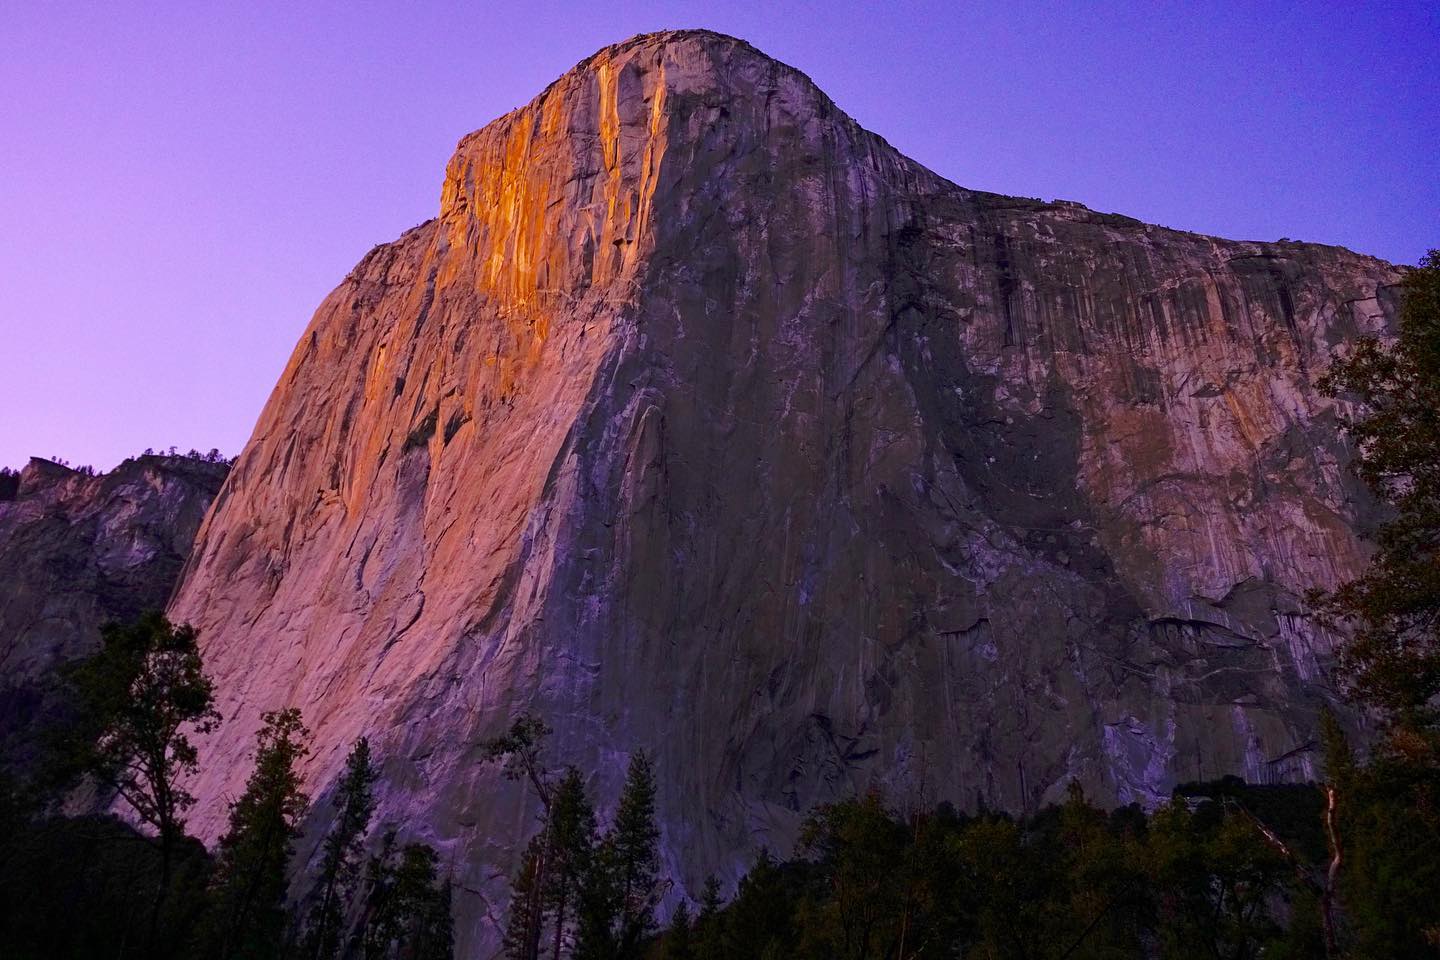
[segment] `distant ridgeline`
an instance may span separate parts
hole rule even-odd
[[[98,648],[100,627],[107,622],[132,619],[144,610],[164,608],[206,513],[231,465],[216,449],[207,454],[193,450],[186,454],[145,452],[102,474],[88,467],[74,468],[61,459],[32,458],[25,469],[0,471],[0,617],[0,762],[22,762],[34,751],[29,732],[59,704],[44,691],[58,665]]]

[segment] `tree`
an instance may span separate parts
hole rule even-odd
[[[75,722],[62,736],[60,763],[64,771],[87,775],[116,793],[139,820],[155,829],[160,853],[159,880],[150,911],[149,938],[154,945],[161,909],[169,888],[176,846],[184,837],[184,815],[196,800],[182,785],[183,777],[198,770],[197,753],[186,731],[209,732],[220,717],[213,708],[213,684],[204,673],[195,630],[187,625],[173,626],[162,614],[152,612],[127,625],[111,624],[102,629],[102,650],[63,671],[76,708]]]
[[[592,868],[596,827],[594,813],[585,791],[582,776],[576,768],[570,767],[556,788],[550,813],[548,834],[551,853],[545,900],[553,927],[552,960],[560,960],[563,948],[574,939],[575,907],[580,895],[583,879]]]
[[[654,914],[660,898],[658,846],[659,834],[655,812],[656,785],[652,766],[647,755],[641,750],[631,759],[621,796],[612,835],[620,895],[619,940],[622,958],[637,956],[642,942],[655,928]]]
[[[651,763],[643,751],[632,756],[612,829],[602,838],[585,879],[577,956],[590,960],[627,959],[640,956],[644,941],[656,927],[654,914],[660,899],[658,848],[659,832],[655,819],[655,780]]]
[[[547,893],[552,889],[548,878],[553,849],[551,807],[552,785],[542,762],[541,753],[544,740],[553,731],[538,716],[526,713],[515,720],[504,735],[484,742],[482,746],[485,762],[500,762],[506,779],[528,781],[535,789],[543,810],[541,832],[531,843],[526,860],[516,878],[511,906],[511,919],[506,932],[506,954],[514,960],[538,960]],[[522,893],[526,899],[521,903],[514,898]]]
[[[414,957],[418,960],[453,960],[454,952],[453,905],[454,893],[453,877],[447,876],[444,882],[438,885],[428,901],[428,909],[424,921],[424,938],[418,943]]]
[[[1354,400],[1358,414],[1341,419],[1342,429],[1356,443],[1356,471],[1378,497],[1393,507],[1396,514],[1378,530],[1377,549],[1366,572],[1324,599],[1326,612],[1354,626],[1354,636],[1344,648],[1342,665],[1358,696],[1381,709],[1406,737],[1434,726],[1440,685],[1440,250],[1431,251],[1404,280],[1404,299],[1396,341],[1388,347],[1374,336],[1360,339],[1348,356],[1335,362],[1319,384],[1328,395]]]
[[[620,953],[616,927],[621,907],[616,853],[612,835],[607,834],[598,845],[582,884],[575,956],[578,960],[618,960]]]
[[[1280,938],[1283,930],[1272,908],[1290,890],[1293,874],[1291,865],[1259,836],[1254,824],[1242,816],[1228,815],[1218,803],[1205,802],[1193,813],[1178,799],[1155,813],[1150,834],[1151,875],[1160,902],[1159,933],[1165,956],[1177,958],[1227,958],[1243,960],[1260,957]]]
[[[286,868],[308,799],[302,791],[296,766],[308,751],[303,739],[308,735],[298,710],[291,708],[264,714],[257,740],[255,767],[240,798],[231,804],[229,826],[219,843],[214,899],[218,931],[218,955],[222,958],[271,958],[279,953],[285,926]]]
[[[595,839],[595,818],[578,770],[571,766],[554,789],[552,804],[541,830],[531,840],[512,885],[510,913],[505,936],[506,956],[523,959],[531,949],[538,953],[546,922],[552,930],[547,945],[554,960],[558,960],[575,938],[580,913],[579,906],[584,881],[592,869]]]
[[[1331,720],[1324,727],[1327,771],[1325,825],[1330,858],[1320,906],[1329,910],[1336,899],[1344,909],[1347,955],[1360,958],[1424,956],[1440,948],[1440,906],[1434,892],[1440,888],[1440,779],[1433,764],[1416,763],[1404,755],[1380,749],[1366,764],[1358,762],[1338,725]],[[1328,917],[1331,932],[1338,924]]]
[[[793,956],[796,937],[793,898],[786,886],[781,868],[767,849],[762,848],[757,853],[747,873],[739,882],[735,896],[726,912],[719,956],[727,958],[736,957],[777,958]]]
[[[526,712],[515,720],[506,734],[482,743],[486,762],[500,762],[505,777],[512,780],[527,779],[534,788],[543,806],[548,810],[550,804],[551,788],[541,758],[541,752],[544,741],[553,731],[540,717]]]
[[[1433,893],[1440,881],[1440,251],[1432,250],[1404,280],[1404,301],[1394,344],[1362,337],[1348,356],[1335,362],[1320,384],[1328,394],[1354,402],[1356,414],[1341,419],[1343,429],[1356,445],[1356,472],[1394,513],[1376,534],[1376,550],[1364,574],[1328,594],[1312,593],[1321,615],[1349,626],[1352,634],[1341,650],[1340,675],[1353,697],[1378,712],[1386,728],[1368,763],[1357,763],[1335,728],[1327,730],[1327,827],[1331,850],[1327,895],[1338,888],[1357,957],[1408,956],[1440,948],[1440,900]]]
[[[365,960],[449,960],[453,955],[453,936],[451,920],[451,886],[437,880],[438,854],[427,844],[411,843],[397,849],[394,829],[386,831],[379,852],[371,859],[367,876],[369,891],[363,935],[363,947]]]
[[[512,883],[507,923],[503,938],[504,955],[511,960],[526,960],[537,953],[543,924],[543,905],[541,864],[547,839],[543,831],[534,835],[528,844]]]
[[[720,960],[724,955],[724,935],[721,912],[722,906],[720,882],[711,874],[705,880],[700,901],[700,906],[694,927],[694,943],[697,960]]]
[[[817,948],[829,956],[862,960],[867,957],[895,955],[901,944],[909,883],[902,870],[906,855],[906,829],[892,817],[878,794],[872,792],[861,798],[824,805],[811,815],[801,832],[800,850],[815,859],[827,896],[811,913],[811,938],[818,937],[823,941]]]
[[[324,842],[321,865],[312,896],[313,905],[308,920],[304,943],[304,955],[317,960],[335,956],[342,942],[345,907],[360,872],[363,837],[374,809],[375,801],[373,787],[379,773],[372,764],[368,740],[362,737],[356,743],[347,758],[345,770],[337,787],[336,818]]]
[[[1060,807],[1058,829],[1059,856],[1065,868],[1065,948],[1059,955],[1078,958],[1137,956],[1143,954],[1141,936],[1150,919],[1141,835],[1145,821],[1138,807],[1111,817],[1090,804],[1078,782],[1073,781],[1068,785],[1066,802]]]
[[[665,938],[664,955],[665,960],[695,960],[696,956],[692,936],[692,921],[688,901],[682,898],[675,909]]]
[[[990,815],[975,820],[951,843],[961,867],[961,886],[965,897],[959,905],[973,916],[973,935],[976,941],[976,954],[1001,958],[1046,957],[1048,945],[1059,945],[1067,936],[1055,907],[1065,891],[1063,865],[1052,844],[1039,842],[1025,826],[1004,816]]]

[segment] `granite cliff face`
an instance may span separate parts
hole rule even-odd
[[[1336,247],[1220,240],[1054,203],[977,193],[947,182],[856,125],[803,75],[728,37],[683,31],[643,36],[597,53],[523,107],[462,140],[446,171],[439,217],[372,251],[318,309],[203,528],[170,612],[198,626],[228,722],[205,744],[199,829],[212,839],[242,781],[260,712],[296,704],[315,733],[307,781],[321,803],[352,739],[366,733],[387,759],[380,814],[435,842],[457,871],[461,942],[485,942],[517,844],[532,830],[533,801],[480,762],[477,743],[529,708],[555,726],[554,759],[587,770],[602,808],[613,801],[628,753],[644,747],[658,762],[666,860],[691,894],[707,871],[733,878],[760,842],[785,850],[809,805],[875,784],[902,800],[1028,809],[1060,797],[1072,778],[1106,801],[1155,800],[1179,780],[1239,773],[1256,780],[1306,776],[1331,640],[1306,619],[1298,596],[1357,571],[1372,507],[1348,476],[1331,409],[1312,386],[1334,346],[1392,320],[1395,267]]]
[[[0,760],[24,760],[32,747],[28,735],[36,719],[53,706],[42,692],[43,683],[60,663],[98,649],[100,627],[108,621],[131,619],[144,610],[162,608],[167,602],[205,514],[229,467],[184,457],[142,456],[101,475],[88,475],[48,460],[32,459],[9,489],[0,490]]]

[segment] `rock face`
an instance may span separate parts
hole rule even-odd
[[[98,649],[100,627],[108,621],[130,619],[145,610],[162,608],[167,602],[205,514],[229,467],[184,457],[141,456],[104,475],[88,475],[47,460],[32,459],[9,489],[0,490],[0,760],[24,761],[31,747],[28,732],[49,705],[40,686],[59,663]]]
[[[644,36],[596,53],[527,105],[462,140],[446,172],[439,217],[372,251],[317,310],[206,523],[170,612],[198,625],[228,723],[205,746],[200,829],[213,838],[248,769],[247,755],[261,711],[296,704],[315,734],[307,781],[321,803],[353,738],[366,733],[387,759],[380,815],[437,844],[456,870],[461,943],[488,943],[514,850],[533,829],[533,799],[480,762],[476,744],[528,708],[555,727],[552,760],[585,769],[602,807],[613,802],[627,755],[643,747],[657,759],[666,863],[688,893],[709,870],[733,879],[761,842],[785,851],[809,805],[876,784],[899,800],[1030,809],[1060,797],[1071,778],[1108,802],[1153,801],[1181,780],[1234,773],[1260,780],[1306,776],[1331,640],[1308,621],[1297,598],[1357,571],[1372,507],[1348,476],[1331,409],[1312,385],[1334,346],[1392,320],[1397,268],[1335,247],[1237,242],[1169,230],[1077,205],[980,194],[947,182],[856,125],[803,75],[728,37],[682,31]]]

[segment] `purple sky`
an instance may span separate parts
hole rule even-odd
[[[958,184],[1012,194],[1069,199],[1171,226],[1245,239],[1307,238],[1413,264],[1440,236],[1440,3],[1284,3],[840,3],[390,3],[8,3],[0,23],[0,370],[7,390],[0,426],[0,465],[51,453],[104,468],[149,445],[239,452],[294,343],[321,299],[368,249],[436,213],[444,165],[458,137],[524,102],[594,49],[641,31],[699,25],[740,36],[807,73],[864,125]]]

